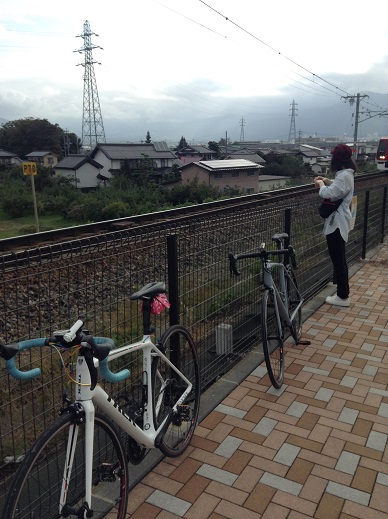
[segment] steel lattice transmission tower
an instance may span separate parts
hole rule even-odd
[[[244,128],[245,122],[243,116],[242,119],[240,121],[240,125],[241,129],[240,134],[240,143],[244,143],[244,138],[245,140],[244,133]]]
[[[292,104],[291,113],[291,120],[289,132],[288,141],[289,144],[295,144],[296,142],[296,134],[295,117],[298,115],[296,114],[297,108],[296,110],[297,103],[293,100]]]
[[[96,45],[92,44],[91,36],[99,36],[91,31],[89,21],[85,20],[83,27],[83,34],[76,36],[84,39],[84,46],[74,52],[84,53],[84,62],[77,64],[84,67],[84,74],[83,78],[84,82],[83,101],[82,138],[82,146],[87,147],[91,150],[100,142],[106,142],[97,86],[94,69],[94,63],[102,64],[93,60],[92,50],[97,49],[104,49]]]

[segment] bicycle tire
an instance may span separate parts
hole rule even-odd
[[[272,384],[276,389],[280,389],[282,385],[284,376],[284,330],[279,329],[275,313],[275,308],[273,300],[273,294],[268,290],[264,290],[262,298],[262,340],[264,356],[268,374]]]
[[[27,452],[17,471],[3,510],[2,519],[57,519],[61,517],[77,518],[75,514],[59,513],[59,499],[62,482],[68,435],[75,416],[70,412],[63,415],[45,431]],[[99,413],[95,414],[95,424],[93,462],[93,477],[92,498],[93,519],[102,519],[110,511],[109,518],[125,519],[128,499],[128,469],[124,447],[117,431],[110,419]],[[84,426],[81,422],[79,430],[75,457],[69,483],[67,504],[75,509],[83,505],[85,488],[84,453]]]
[[[184,401],[179,405],[178,412],[173,414],[169,421],[169,426],[165,431],[158,446],[162,453],[169,457],[176,457],[183,453],[191,441],[198,419],[200,399],[200,373],[198,355],[194,341],[187,329],[180,325],[173,325],[166,330],[158,343],[158,347],[164,354],[184,375],[192,384],[192,390]],[[157,356],[153,359],[152,370],[153,412],[155,427],[160,425],[187,387],[186,383],[178,377],[169,365]],[[168,382],[164,388],[160,375]]]
[[[286,275],[287,290],[287,294],[289,306],[289,315],[291,316],[294,310],[300,302],[300,297],[298,293],[298,285],[296,277],[294,272],[290,267],[287,271],[289,278]],[[290,326],[290,331],[293,338],[296,344],[298,343],[301,338],[302,332],[302,308],[300,307],[293,321],[292,326]]]

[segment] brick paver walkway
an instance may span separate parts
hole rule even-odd
[[[387,519],[388,515],[388,325],[388,243],[376,255],[362,266],[351,279],[351,307],[347,309],[331,307],[324,303],[304,323],[302,335],[312,343],[308,346],[287,346],[285,382],[281,390],[275,390],[270,384],[264,365],[258,367],[202,421],[187,452],[178,459],[164,458],[130,493],[128,516],[134,519],[169,519],[179,517],[191,519],[301,519],[306,518],[329,519]]]

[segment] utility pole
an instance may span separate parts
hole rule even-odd
[[[297,103],[293,100],[292,104],[291,113],[291,120],[288,139],[288,144],[295,144],[296,142],[296,134],[295,117],[298,115],[296,114],[297,108],[296,110]]]
[[[91,43],[91,36],[99,36],[91,31],[89,22],[86,20],[83,27],[83,34],[76,36],[84,39],[84,46],[75,51],[85,55],[84,62],[79,64],[85,68],[83,78],[84,82],[83,101],[82,139],[82,146],[88,147],[90,152],[99,142],[106,142],[104,129],[100,105],[94,69],[94,63],[102,64],[93,60],[92,51],[95,49],[104,49]]]
[[[346,102],[348,100],[351,107],[355,102],[356,104],[355,122],[354,127],[354,138],[353,136],[354,143],[354,147],[355,151],[353,153],[353,159],[356,160],[357,158],[357,147],[358,131],[360,107],[360,103],[361,99],[368,98],[369,96],[364,94],[364,95],[357,93],[356,95],[348,96],[343,96],[343,100],[344,98]]]
[[[240,134],[240,143],[244,143],[244,128],[245,122],[243,116],[240,122],[241,129]]]

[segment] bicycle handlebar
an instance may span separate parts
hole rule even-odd
[[[97,379],[97,371],[94,365],[93,357],[99,361],[101,376],[109,382],[119,382],[126,379],[130,374],[129,369],[124,369],[116,373],[112,372],[108,365],[108,358],[110,350],[114,347],[114,342],[112,339],[103,337],[93,337],[81,331],[83,323],[80,319],[69,330],[56,332],[52,338],[45,338],[31,339],[8,345],[6,345],[0,341],[0,357],[4,358],[8,373],[15,378],[21,380],[27,380],[35,378],[41,374],[40,368],[36,368],[26,371],[22,371],[16,367],[14,359],[15,355],[19,352],[33,348],[54,345],[61,348],[68,348],[72,346],[79,345],[84,349],[84,355],[90,371],[92,380],[92,387],[94,387]],[[73,336],[73,339],[68,339]]]
[[[230,272],[236,276],[240,275],[236,265],[238,260],[252,258],[260,258],[264,261],[268,260],[270,256],[279,255],[284,255],[288,254],[290,258],[292,266],[296,271],[297,265],[295,251],[293,247],[290,244],[287,249],[280,249],[272,250],[268,251],[263,248],[261,248],[256,252],[242,254],[238,255],[234,255],[230,252],[228,255],[230,266]]]

